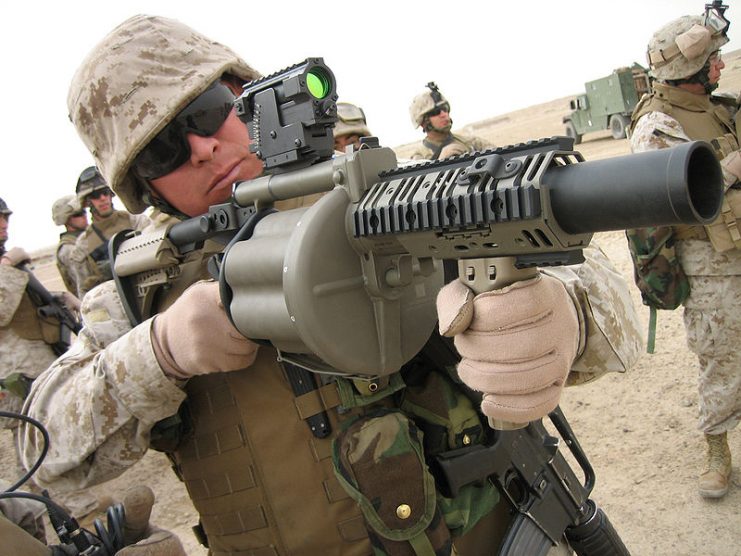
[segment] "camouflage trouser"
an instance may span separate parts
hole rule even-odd
[[[687,241],[678,251],[690,282],[690,297],[686,300],[684,318],[688,346],[699,358],[699,429],[708,434],[719,434],[735,427],[741,420],[741,352],[739,345],[741,334],[741,254],[738,250],[722,253],[715,253],[707,242]]]

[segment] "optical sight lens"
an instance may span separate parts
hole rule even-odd
[[[310,94],[318,99],[323,99],[328,95],[331,89],[331,85],[328,77],[320,68],[315,68],[310,70],[307,76],[307,84]]]

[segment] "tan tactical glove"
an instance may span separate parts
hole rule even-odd
[[[14,266],[18,266],[19,264],[26,263],[31,261],[31,256],[22,248],[18,247],[14,247],[5,253],[1,258],[2,264],[8,264]]]
[[[541,274],[535,278],[515,283],[502,289],[476,295],[460,281],[456,280],[439,291],[437,302],[440,332],[445,336],[454,336],[454,343],[462,358],[458,368],[459,377],[471,388],[484,393],[481,407],[484,414],[494,419],[518,423],[524,423],[541,418],[557,406],[566,379],[577,352],[579,337],[579,324],[574,304],[561,283],[554,278]]]
[[[152,339],[155,355],[161,367],[167,375],[180,379],[185,379],[195,375],[236,370],[247,367],[254,362],[258,346],[241,335],[230,322],[221,304],[218,283],[203,281],[190,286],[173,305],[155,318],[152,329]]]

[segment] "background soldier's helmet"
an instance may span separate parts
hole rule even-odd
[[[367,137],[372,135],[368,128],[364,112],[359,106],[344,102],[337,102],[337,111],[338,119],[335,125],[334,136],[337,137],[347,135],[357,135],[361,137]]]
[[[439,106],[446,106],[448,113],[450,108],[449,102],[439,91],[434,81],[427,84],[428,90],[414,97],[409,109],[411,120],[415,128],[421,126],[425,115]]]
[[[723,30],[706,21],[706,16],[683,16],[669,23],[654,33],[648,45],[647,52],[647,59],[651,74],[654,78],[664,80],[675,80],[689,78],[701,70],[712,53],[718,50],[729,41],[726,35],[727,24]]]
[[[80,205],[76,195],[67,195],[60,198],[55,201],[52,206],[52,218],[56,226],[61,226],[65,225],[69,217],[75,213],[80,211]]]
[[[9,208],[5,201],[1,198],[0,199],[0,214],[2,214],[8,216],[12,214],[12,212]]]
[[[227,47],[210,39],[177,21],[160,17],[138,15],[125,21],[105,37],[91,52],[78,69],[72,80],[67,101],[70,117],[87,148],[94,155],[97,166],[111,188],[121,199],[131,213],[141,213],[148,207],[145,198],[146,186],[131,168],[134,158],[180,111],[225,73],[249,82],[260,75]]]
[[[80,206],[85,206],[86,197],[93,192],[104,189],[108,189],[108,185],[96,166],[90,166],[82,171],[78,179],[76,186],[76,195],[79,202]]]

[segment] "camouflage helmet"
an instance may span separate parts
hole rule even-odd
[[[104,189],[108,189],[108,185],[96,166],[91,166],[84,169],[79,176],[76,186],[76,195],[80,206],[84,206],[88,195],[96,191]]]
[[[8,216],[12,214],[12,212],[9,208],[5,201],[1,198],[0,199],[0,214]]]
[[[260,75],[230,49],[175,20],[155,16],[137,15],[125,21],[108,34],[86,57],[72,79],[67,101],[70,118],[105,179],[131,213],[141,213],[148,207],[143,197],[147,187],[131,170],[133,159],[173,118],[180,111],[225,73],[249,82]]]
[[[337,137],[347,135],[358,135],[362,137],[366,137],[372,135],[367,126],[366,118],[363,110],[359,106],[344,102],[337,102],[337,110],[338,120],[335,125],[334,136]]]
[[[450,105],[446,98],[440,93],[438,87],[433,81],[427,84],[428,90],[415,96],[411,104],[409,109],[411,120],[415,128],[422,125],[425,115],[439,106],[441,107],[447,105],[447,112],[450,108]]]
[[[52,206],[52,218],[56,226],[64,226],[71,215],[80,211],[81,209],[76,195],[66,195],[56,200]]]
[[[687,15],[672,21],[654,33],[647,47],[647,59],[652,77],[662,80],[674,80],[685,79],[693,76],[703,68],[711,54],[730,41],[726,35],[727,21],[725,28],[720,29],[707,20],[707,16],[691,16]]]

